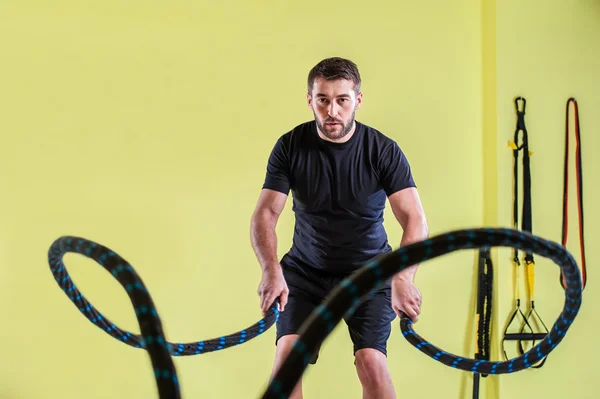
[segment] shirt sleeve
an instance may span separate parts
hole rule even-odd
[[[269,189],[281,192],[288,195],[290,188],[290,177],[289,173],[290,171],[289,158],[283,138],[281,136],[277,141],[272,150],[268,159],[266,170],[266,177],[263,185],[263,189]]]
[[[396,142],[392,142],[391,144],[387,145],[382,152],[379,164],[381,184],[388,197],[394,193],[403,189],[411,187],[416,187],[412,174],[410,165],[405,155]]]

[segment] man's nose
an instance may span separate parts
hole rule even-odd
[[[328,112],[329,116],[332,117],[336,117],[339,111],[338,105],[334,102],[332,102],[329,107]]]

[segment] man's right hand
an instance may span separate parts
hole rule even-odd
[[[261,309],[264,316],[272,303],[279,297],[279,311],[283,313],[288,297],[289,291],[280,266],[264,270],[262,274],[262,278],[258,289],[258,293],[260,297]]]

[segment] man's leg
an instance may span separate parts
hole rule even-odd
[[[388,286],[377,291],[367,298],[346,321],[354,347],[356,369],[363,391],[363,399],[396,399],[394,388],[387,364],[387,341],[391,333],[391,323],[396,316],[391,306],[391,291]]]
[[[282,337],[278,339],[276,349],[275,359],[272,372],[271,379],[272,379],[285,360],[285,358],[292,348],[298,336],[297,334],[290,334]],[[302,399],[302,381],[300,378],[297,384],[288,399]]]
[[[387,360],[386,355],[376,349],[368,348],[364,348],[358,350],[355,354],[355,360],[357,373],[363,389],[363,399],[395,399],[396,397],[394,388],[390,374],[387,365]]]
[[[285,360],[286,357],[291,350],[298,336],[297,332],[304,322],[321,302],[327,293],[318,278],[309,271],[300,269],[282,262],[282,269],[289,289],[288,300],[284,311],[280,313],[276,326],[276,352],[271,377],[272,379]],[[300,378],[289,399],[302,399],[302,382]],[[315,364],[318,357],[318,351],[313,358],[310,364]]]

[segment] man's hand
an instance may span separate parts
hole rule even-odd
[[[400,276],[396,275],[391,281],[392,295],[392,307],[400,319],[402,313],[406,314],[415,324],[418,320],[421,308],[421,296],[420,292],[411,279],[404,276]]]
[[[265,269],[262,274],[262,278],[258,288],[258,294],[260,297],[260,304],[263,315],[265,315],[268,310],[270,305],[279,297],[279,311],[283,312],[287,301],[289,291],[280,266],[273,268]]]

